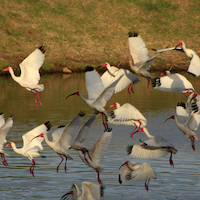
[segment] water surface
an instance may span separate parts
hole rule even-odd
[[[160,199],[198,199],[200,195],[200,146],[198,142],[196,144],[196,151],[192,150],[190,142],[176,126],[173,120],[163,123],[169,117],[175,113],[176,104],[181,101],[185,102],[186,98],[184,94],[168,93],[152,89],[150,94],[147,89],[147,79],[140,78],[141,82],[134,86],[135,93],[130,95],[125,90],[112,96],[107,105],[113,104],[115,102],[122,104],[129,102],[141,111],[148,121],[147,127],[151,135],[160,135],[170,141],[178,150],[177,154],[173,155],[174,167],[170,167],[169,162],[169,154],[165,157],[153,160],[142,160],[129,157],[126,153],[126,149],[127,145],[139,143],[139,139],[143,140],[147,139],[146,135],[135,135],[132,140],[129,135],[134,128],[130,126],[121,126],[111,125],[113,132],[113,137],[106,154],[101,163],[104,169],[100,176],[105,187],[104,199],[112,200],[143,199],[159,200]],[[0,111],[4,112],[6,120],[11,115],[13,115],[14,124],[7,136],[7,141],[16,143],[17,147],[22,147],[22,135],[37,126],[49,120],[51,121],[52,127],[50,132],[54,131],[58,125],[66,124],[76,116],[80,110],[84,110],[86,114],[82,124],[92,116],[93,112],[78,96],[73,96],[66,100],[66,96],[76,91],[81,91],[87,99],[87,93],[84,83],[84,73],[71,75],[46,75],[42,77],[40,82],[45,84],[45,90],[40,93],[43,106],[36,110],[34,102],[34,95],[23,88],[16,83],[9,77],[1,77],[0,81],[1,93],[0,101],[1,109]],[[56,172],[56,168],[61,158],[43,142],[44,150],[42,153],[47,158],[35,158],[36,164],[34,178],[29,172],[29,168],[32,164],[29,159],[14,152],[9,146],[4,149],[11,155],[6,157],[9,166],[0,165],[0,189],[1,199],[60,199],[62,195],[68,191],[73,182],[81,186],[81,182],[86,181],[97,182],[97,176],[94,170],[85,165],[74,150],[69,150],[69,154],[74,158],[67,163],[67,173],[64,172],[64,163],[60,167],[59,173]],[[157,175],[157,180],[151,179],[148,193],[144,187],[144,181],[134,182],[130,182],[124,185],[118,183],[119,166],[127,160],[131,160],[137,162],[146,162],[152,166]],[[85,144],[91,147],[97,141],[104,131],[100,115],[92,125],[91,129],[86,138]],[[192,83],[197,92],[199,93],[200,79],[187,74],[185,74]],[[153,78],[159,74],[152,74]]]

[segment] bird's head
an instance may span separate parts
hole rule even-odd
[[[79,95],[81,93],[78,91],[69,95],[64,99],[66,99],[71,96],[74,95]]]
[[[193,91],[193,89],[188,89],[185,93],[185,95],[188,99],[188,93]],[[195,97],[196,97],[196,96],[195,95]],[[194,97],[193,96],[193,98],[194,98]]]
[[[3,71],[9,71],[11,67],[6,67],[8,68],[3,69]]]
[[[40,137],[44,137],[44,133],[42,133],[38,135],[33,138],[32,139],[30,142],[36,138]]]
[[[71,190],[71,191],[67,193],[62,196],[61,200],[68,199],[69,197],[67,196],[75,194],[73,193],[75,192]]]
[[[11,146],[12,143],[11,142],[7,144],[5,145],[7,146]]]
[[[167,75],[167,72],[166,71],[162,73],[161,72],[160,76]]]
[[[170,119],[175,119],[175,116],[173,114],[172,116],[166,119],[165,122]]]
[[[117,103],[115,103],[111,105],[110,104],[109,108],[113,107],[117,107]]]
[[[183,42],[179,42],[177,46],[178,48],[178,46],[182,46],[183,44]]]
[[[129,163],[129,161],[125,161],[119,168],[119,170],[122,166],[130,164]]]

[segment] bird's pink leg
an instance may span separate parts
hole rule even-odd
[[[34,172],[35,162],[33,158],[32,160],[33,164],[32,165],[30,168],[30,172],[33,176],[34,178]]]
[[[65,161],[65,169],[64,167],[65,171],[66,173],[67,166],[66,168],[67,161],[67,157],[65,155],[66,160]]]
[[[102,112],[101,115],[102,113],[102,118],[103,124],[106,130],[107,129],[108,129],[107,119],[105,114]]]
[[[170,152],[170,160],[169,158],[170,165],[174,167],[174,164],[172,160],[172,151],[169,149],[166,150],[169,152]]]
[[[149,86],[150,84],[150,78],[146,78],[148,79],[148,83],[147,88],[150,93],[151,91]]]
[[[140,128],[142,123],[140,122],[142,121],[138,120],[140,124],[138,128],[138,132],[142,135],[141,130],[140,132],[141,128]]]
[[[146,179],[145,183],[145,187],[148,192],[148,187],[150,179]]]
[[[64,158],[60,155],[58,156],[60,156],[62,160],[61,161],[57,167],[57,172],[58,174],[59,167],[62,162],[63,162]]]
[[[96,171],[98,175],[97,174],[97,179],[99,184],[102,185],[102,182],[100,178],[99,171],[96,167],[95,170]]]
[[[195,137],[193,136],[188,137],[190,138],[191,142],[192,149],[195,150]]]
[[[131,84],[131,89],[132,93],[134,93],[133,89],[134,83]]]
[[[36,90],[31,90],[31,91],[35,96],[35,101],[36,109],[38,109],[38,105],[36,92],[33,92]]]
[[[127,91],[130,95],[130,91],[131,83],[128,87]]]
[[[39,93],[36,89],[36,91],[38,95],[38,100],[40,104],[41,107],[42,105],[42,103],[40,99]]]
[[[86,151],[88,154],[88,156],[92,162],[92,158],[91,158],[88,150],[84,148],[83,148],[82,152],[84,153],[84,157],[85,161],[89,164],[89,163],[86,158],[85,155]]]
[[[131,136],[133,139],[133,134],[136,129],[137,129],[137,126],[134,122],[135,127],[133,131],[131,132]]]
[[[6,167],[8,164],[3,153],[0,153],[2,161],[2,162]]]

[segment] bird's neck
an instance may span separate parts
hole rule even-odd
[[[15,75],[13,70],[10,66],[9,70],[9,74],[10,73],[12,78],[17,82],[18,77],[16,76]]]
[[[12,149],[17,153],[20,154],[24,155],[23,154],[21,149],[23,148],[17,148],[15,143],[13,141],[11,144]]]
[[[152,138],[153,137],[144,126],[143,130],[148,138]]]

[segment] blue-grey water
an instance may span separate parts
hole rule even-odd
[[[169,163],[169,155],[153,160],[142,160],[132,158],[126,154],[126,149],[127,145],[139,143],[139,139],[143,140],[147,139],[146,135],[135,134],[133,139],[130,138],[130,134],[134,127],[128,126],[120,126],[109,124],[113,131],[112,141],[108,147],[106,154],[101,163],[105,170],[100,175],[105,188],[103,199],[113,200],[146,199],[155,200],[166,199],[171,200],[200,199],[200,144],[196,141],[196,151],[192,150],[190,141],[176,126],[173,120],[169,120],[165,123],[166,119],[175,113],[176,104],[181,101],[185,102],[186,98],[184,94],[168,93],[152,89],[151,94],[147,89],[147,79],[140,78],[141,82],[134,86],[134,94],[129,95],[126,90],[112,96],[107,105],[113,104],[116,101],[122,104],[129,102],[141,111],[148,121],[147,126],[150,134],[164,137],[176,147],[178,151],[176,155],[173,155],[174,167],[171,167]],[[43,75],[40,82],[45,84],[45,89],[40,94],[43,106],[36,110],[34,102],[34,95],[17,84],[9,77],[0,77],[0,83],[1,93],[0,100],[1,110],[4,114],[6,119],[12,114],[14,123],[7,136],[7,141],[16,143],[17,147],[22,147],[23,144],[21,136],[35,127],[49,120],[51,121],[52,126],[50,133],[54,131],[58,125],[66,124],[76,116],[83,109],[86,113],[82,125],[94,112],[77,96],[73,96],[66,100],[66,96],[78,90],[87,98],[87,94],[84,83],[84,73],[71,75]],[[5,166],[0,162],[0,199],[29,199],[34,200],[42,199],[46,200],[51,199],[60,199],[62,195],[68,191],[74,182],[81,187],[81,182],[86,181],[97,182],[97,175],[95,171],[83,163],[76,151],[70,149],[69,153],[74,159],[67,162],[67,173],[64,172],[64,162],[60,167],[59,173],[55,170],[61,160],[60,157],[43,142],[44,150],[40,153],[47,158],[35,158],[36,165],[34,170],[35,178],[30,174],[29,169],[32,163],[28,158],[14,152],[11,147],[5,147],[4,150],[11,155],[5,157],[9,165]],[[157,175],[157,179],[151,179],[148,193],[144,187],[144,181],[134,182],[130,182],[124,185],[120,185],[118,181],[119,167],[127,160],[131,160],[137,162],[146,162],[152,166]],[[84,142],[90,147],[97,141],[104,131],[100,115],[92,125],[91,129]],[[200,78],[196,78],[190,75],[185,74],[192,83],[197,92],[199,92],[200,82]],[[159,74],[153,74],[154,77]],[[199,136],[199,129],[197,132]]]

